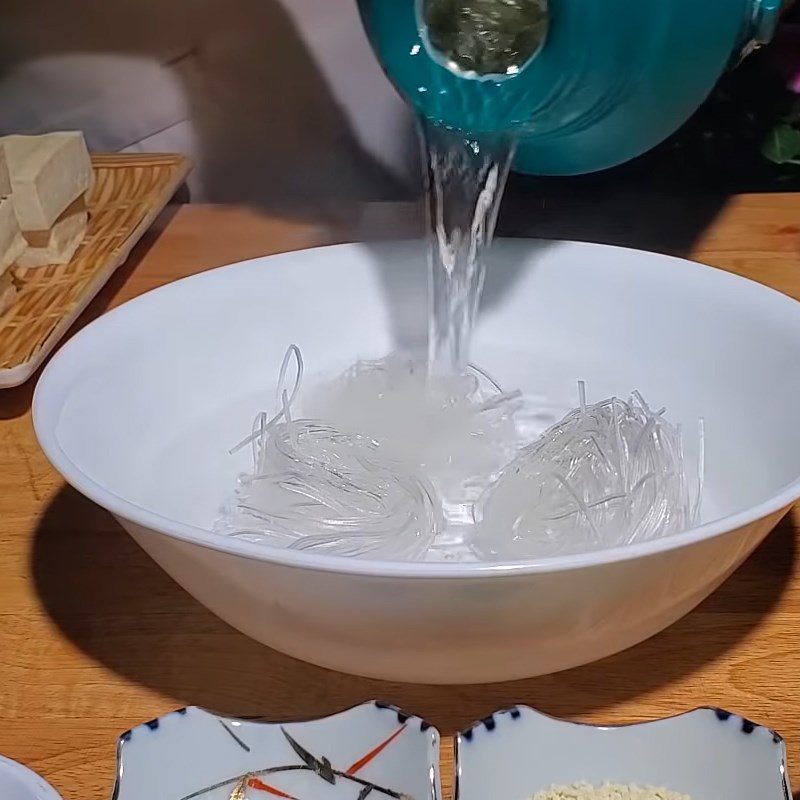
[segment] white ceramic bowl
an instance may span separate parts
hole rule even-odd
[[[194,597],[239,630],[286,653],[327,667],[381,678],[423,682],[487,682],[547,673],[595,660],[635,644],[679,619],[717,587],[750,553],[800,494],[800,304],[755,283],[686,261],[597,245],[502,240],[495,247],[472,358],[503,384],[543,396],[553,421],[577,403],[576,379],[584,379],[593,399],[640,390],[655,405],[666,405],[671,419],[693,432],[699,416],[706,419],[707,476],[703,525],[678,536],[626,548],[513,564],[385,563],[273,549],[212,534],[209,527],[249,456],[226,457],[258,411],[273,402],[276,371],[288,342],[300,345],[310,369],[336,373],[360,357],[378,357],[398,345],[417,345],[425,330],[424,259],[417,245],[350,245],[292,253],[226,267],[166,286],[107,314],[74,337],[54,358],[39,381],[33,406],[37,437],[50,460],[73,486],[110,511],[149,554]]]
[[[521,707],[493,715],[456,738],[458,800],[522,800],[551,787],[585,783],[596,786],[606,783],[664,788],[700,800],[787,800],[792,797],[786,769],[786,749],[782,738],[775,732],[720,709],[702,708],[674,717],[628,726],[593,726],[550,718],[529,708]]]

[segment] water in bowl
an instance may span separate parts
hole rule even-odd
[[[299,397],[303,371],[302,354],[292,345],[280,369],[274,409],[260,414],[244,443],[253,446],[252,471],[240,477],[237,491],[217,524],[218,532],[265,544],[357,557],[442,560],[537,558],[627,544],[676,533],[699,520],[700,477],[695,491],[687,477],[680,431],[636,394],[627,402],[614,398],[581,406],[544,433],[531,424],[539,409],[519,392],[502,388],[479,368],[469,364],[470,346],[485,278],[485,253],[491,242],[516,142],[508,135],[473,137],[426,123],[421,126],[428,206],[429,298],[427,355],[394,353],[378,361],[358,362],[342,376]]]

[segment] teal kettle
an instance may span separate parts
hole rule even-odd
[[[508,133],[517,139],[514,170],[533,175],[574,175],[602,170],[630,160],[658,144],[686,121],[705,99],[722,73],[755,47],[770,40],[779,17],[781,0],[358,0],[368,37],[389,78],[423,119],[474,138]]]

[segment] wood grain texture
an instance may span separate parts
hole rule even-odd
[[[330,672],[292,660],[251,641],[221,623],[176,586],[103,511],[67,487],[48,465],[35,442],[30,419],[31,384],[0,394],[0,752],[28,764],[52,782],[67,800],[109,798],[113,780],[115,738],[124,729],[180,706],[197,703],[230,714],[262,715],[280,720],[318,716],[379,696],[424,716],[448,734],[499,707],[525,702],[557,715],[608,722],[644,720],[704,704],[718,704],[779,729],[787,737],[793,778],[800,786],[800,560],[797,556],[800,517],[795,511],[735,575],[694,612],[649,642],[601,662],[554,676],[494,686],[441,688],[380,683]],[[144,237],[125,266],[115,274],[80,321],[80,325],[110,307],[167,281],[230,261],[352,238],[378,237],[414,230],[414,209],[383,206],[346,229],[266,217],[252,211],[206,207],[170,208]],[[695,258],[748,275],[800,299],[800,195],[734,197],[691,247]],[[451,791],[452,748],[447,741],[442,759],[446,795]]]
[[[96,181],[87,196],[89,222],[83,242],[68,264],[13,269],[13,276],[19,292],[15,303],[0,319],[0,387],[4,382],[3,370],[14,370],[26,376],[33,373],[41,361],[64,334],[116,269],[123,263],[133,246],[171,198],[189,170],[189,162],[183,155],[117,154],[103,155],[93,154],[92,161]]]

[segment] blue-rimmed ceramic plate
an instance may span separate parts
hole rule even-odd
[[[118,777],[113,800],[265,800],[284,799],[379,800],[439,800],[439,733],[422,721],[381,703],[369,703],[327,718],[309,722],[278,724],[221,717],[197,708],[187,708],[132,729],[121,737],[118,748]]]
[[[719,709],[702,708],[674,717],[628,726],[594,726],[554,719],[524,706],[493,715],[457,736],[457,800],[523,800],[554,785],[566,785],[583,782],[598,786],[605,782],[661,787],[690,796],[694,800],[792,800],[786,770],[786,752],[783,740],[776,732]]]

